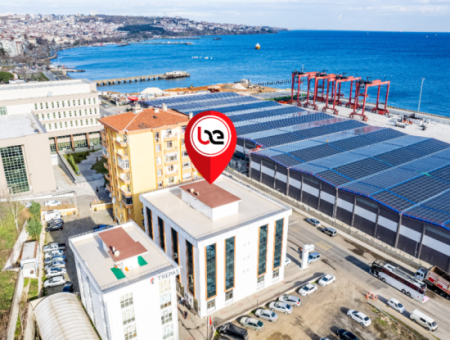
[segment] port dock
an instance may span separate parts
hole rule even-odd
[[[99,86],[103,86],[116,85],[136,82],[140,82],[158,80],[163,80],[181,78],[190,77],[190,74],[186,72],[182,72],[176,71],[178,72],[168,72],[160,74],[152,75],[138,76],[118,78],[111,79],[97,80],[93,81]]]

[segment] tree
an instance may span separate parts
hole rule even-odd
[[[14,75],[8,72],[0,72],[0,83],[2,82],[7,83],[10,81],[8,80],[14,79]]]
[[[32,201],[31,203],[30,212],[33,216],[34,218],[38,220],[40,219],[41,205],[39,203]]]
[[[39,220],[32,218],[28,221],[27,228],[27,232],[33,237],[37,240],[42,231],[42,226]]]

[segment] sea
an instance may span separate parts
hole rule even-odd
[[[147,42],[191,42],[193,45],[175,44],[156,44],[134,43],[124,47],[113,45],[98,47],[80,47],[59,51],[59,57],[52,62],[68,67],[86,70],[82,73],[68,73],[73,78],[85,78],[93,80],[157,74],[173,71],[185,71],[191,74],[190,78],[133,83],[99,87],[100,90],[128,93],[139,92],[148,87],[157,87],[163,89],[178,87],[200,86],[221,83],[231,83],[247,78],[253,83],[283,82],[272,86],[285,89],[290,88],[291,73],[296,70],[319,71],[350,76],[356,76],[371,80],[391,80],[388,105],[417,111],[420,99],[420,111],[450,117],[450,33],[373,32],[359,31],[318,31],[298,30],[274,34],[252,35],[220,36],[222,40],[215,40],[209,37],[201,37],[200,39],[152,40]],[[377,88],[370,88],[368,101],[376,101]],[[344,93],[349,93],[349,84],[343,85]],[[384,102],[385,87],[382,87],[381,94]],[[261,46],[260,51],[254,48],[258,42]]]

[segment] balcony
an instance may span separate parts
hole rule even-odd
[[[130,167],[129,160],[127,159],[121,159],[120,156],[117,160],[118,167],[124,171],[128,172],[130,171]]]
[[[106,186],[106,190],[112,193],[111,187],[108,185]]]
[[[179,160],[177,156],[173,157],[165,157],[165,164],[168,165],[171,163],[178,163]]]
[[[133,201],[132,197],[127,197],[123,196],[122,198],[122,202],[125,206],[127,208],[131,208],[133,205]]]
[[[165,142],[168,141],[174,140],[178,138],[179,136],[179,134],[177,133],[170,133],[172,134],[167,134],[164,136],[164,140]]]
[[[125,147],[129,144],[127,144],[127,140],[126,139],[116,138],[115,141],[115,143],[121,147]]]
[[[101,142],[102,146],[105,146],[103,147],[108,148],[109,147],[106,141],[107,140],[102,140]]]
[[[119,179],[125,184],[129,184],[131,181],[131,176],[128,174],[123,174],[119,176]]]
[[[110,182],[111,182],[111,179],[109,175],[107,174],[104,175],[106,179]]]
[[[132,196],[132,192],[127,188],[121,188],[122,195],[129,197]]]
[[[179,173],[179,171],[177,170],[175,170],[171,172],[166,172],[165,174],[165,178],[173,177],[178,175]]]
[[[109,172],[110,170],[108,163],[103,163],[104,166]]]
[[[117,156],[118,156],[123,160],[129,160],[129,158],[128,154],[124,154],[117,152]]]

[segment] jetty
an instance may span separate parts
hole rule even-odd
[[[170,79],[190,77],[189,73],[182,71],[174,71],[172,72],[168,72],[160,74],[140,76],[126,77],[110,79],[96,80],[93,81],[99,86],[103,86],[116,85],[128,83],[139,82],[158,80],[165,80]]]

